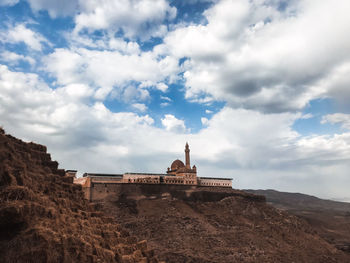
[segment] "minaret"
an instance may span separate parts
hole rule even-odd
[[[190,152],[188,143],[186,141],[185,150],[185,158],[186,168],[191,169],[190,162]]]

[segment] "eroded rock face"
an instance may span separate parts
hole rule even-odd
[[[147,249],[147,241],[138,241],[136,237],[130,235],[114,218],[106,216],[103,212],[99,211],[96,206],[85,201],[80,186],[72,183],[70,178],[64,177],[65,171],[58,168],[58,163],[51,160],[45,146],[32,143],[27,143],[5,134],[4,130],[0,129],[0,254],[1,262],[158,262],[152,250]]]
[[[350,262],[350,257],[325,241],[303,220],[267,205],[264,197],[230,189],[176,187],[161,188],[151,185],[125,185],[120,188],[120,193],[107,199],[100,203],[108,214],[114,217],[133,234],[148,240],[149,247],[154,249],[160,260],[171,262],[307,262]]]

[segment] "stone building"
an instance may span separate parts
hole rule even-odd
[[[185,144],[185,164],[180,160],[178,159],[172,162],[171,166],[167,168],[166,174],[146,173],[135,173],[113,174],[85,173],[82,178],[76,178],[73,183],[82,184],[86,199],[92,200],[93,193],[102,195],[110,192],[114,192],[118,184],[153,184],[180,185],[184,185],[198,187],[232,187],[232,178],[197,177],[197,169],[194,164],[191,168],[190,161],[190,151],[188,143]],[[67,176],[70,176],[77,171],[67,170]]]
[[[186,143],[185,148],[185,161],[186,165],[180,160],[179,159],[175,160],[167,170],[167,176],[164,176],[164,183],[169,184],[177,184],[194,185],[198,185],[197,170],[195,164],[191,169],[190,160],[190,152],[188,143]]]

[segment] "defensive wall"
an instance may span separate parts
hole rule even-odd
[[[209,179],[202,184],[193,185],[189,185],[181,184],[181,182],[175,183],[159,183],[159,178],[140,178],[133,176],[124,180],[121,175],[117,176],[92,176],[84,177],[75,179],[75,183],[81,184],[84,192],[85,198],[91,201],[101,200],[113,196],[117,196],[121,194],[125,189],[134,189],[138,190],[142,189],[143,192],[147,193],[147,189],[154,194],[156,193],[163,194],[169,193],[169,190],[173,192],[177,190],[188,192],[197,189],[213,188],[217,189],[221,188],[222,189],[232,189],[231,185],[229,180],[224,180],[216,179],[220,182],[216,182],[212,179]],[[214,185],[219,183],[224,184],[230,186],[226,186]],[[135,180],[130,182],[129,180]]]
[[[113,174],[89,173],[85,173],[82,178],[75,178],[75,173],[78,171],[72,170],[65,171],[68,177],[74,177],[74,183],[82,185],[86,199],[93,201],[102,199],[112,195],[118,194],[123,185],[157,185],[163,187],[158,189],[169,189],[163,186],[190,187],[189,189],[194,189],[197,187],[215,187],[228,188],[232,189],[232,178],[200,177],[197,176],[197,168],[194,164],[191,168],[190,161],[190,151],[188,143],[185,144],[185,161],[186,165],[179,159],[174,160],[169,168],[168,166],[166,173],[162,174],[152,173],[135,173]]]

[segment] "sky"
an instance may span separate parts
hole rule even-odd
[[[46,145],[53,158],[59,162],[61,168],[78,170],[80,174],[87,172],[115,173],[132,172],[147,172],[164,173],[174,159],[184,159],[184,146],[188,141],[191,151],[191,162],[197,166],[198,176],[233,178],[233,187],[243,189],[272,189],[310,194],[325,198],[350,200],[350,15],[350,0],[186,0],[60,0],[0,0],[0,125],[9,133],[26,141],[32,141]]]

